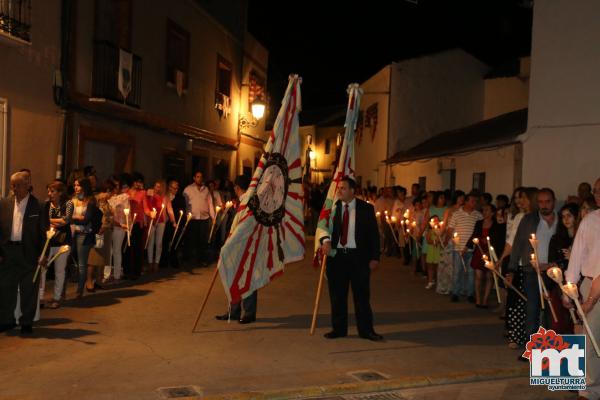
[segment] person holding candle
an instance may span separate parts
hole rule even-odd
[[[38,295],[38,282],[32,281],[37,265],[45,266],[47,261],[46,254],[41,254],[46,236],[46,227],[39,202],[30,192],[30,180],[27,174],[23,172],[17,172],[10,177],[10,185],[12,194],[0,201],[0,332],[8,331],[16,326],[14,311],[19,298],[22,313],[19,320],[22,334],[29,334],[33,331],[32,326],[36,311]]]
[[[126,247],[125,256],[125,278],[136,280],[143,274],[144,254],[144,245],[145,243],[143,235],[146,224],[146,220],[144,210],[144,202],[146,195],[144,188],[144,178],[142,174],[135,172],[131,174],[133,183],[128,193],[129,197],[130,209],[129,225],[130,231],[130,246]]]
[[[538,274],[532,262],[531,255],[535,255],[542,279],[549,282],[545,272],[548,267],[548,253],[550,241],[556,230],[558,218],[554,210],[555,200],[554,192],[548,188],[542,188],[537,193],[537,212],[533,212],[524,216],[519,225],[512,247],[508,268],[509,274],[519,269],[519,261],[522,265],[524,274],[524,282],[525,296],[527,297],[525,327],[525,333],[527,337],[537,331],[540,325],[545,326],[550,326],[550,317],[548,307],[541,313],[540,284],[538,280]]]
[[[476,222],[484,218],[480,212],[476,210],[477,202],[479,196],[475,193],[471,193],[467,196],[463,207],[454,212],[448,226],[448,234],[451,238],[454,233],[458,233],[456,242],[454,245],[453,260],[454,268],[451,302],[458,302],[461,295],[466,295],[469,302],[475,303],[474,290],[474,272],[472,268],[463,268],[471,264],[472,252],[467,246],[470,237],[472,236]]]
[[[117,194],[111,197],[108,201],[112,211],[113,217],[112,242],[113,273],[112,277],[105,272],[104,283],[119,283],[123,274],[123,243],[125,242],[127,234],[127,222],[124,210],[130,208],[128,191],[131,184],[131,179],[129,174],[121,174],[118,179],[115,190]]]
[[[176,223],[174,214],[170,199],[166,196],[164,191],[165,183],[162,179],[154,182],[153,192],[148,193],[145,198],[144,207],[144,211],[147,217],[151,219],[154,211],[155,215],[152,230],[147,232],[148,238],[147,253],[151,272],[158,272],[158,267],[162,254],[164,233],[167,222],[172,224]]]
[[[187,186],[184,190],[183,194],[186,200],[187,212],[191,213],[192,217],[185,235],[184,252],[186,261],[193,267],[199,262],[202,266],[208,265],[206,252],[208,245],[208,239],[210,227],[210,221],[215,219],[215,210],[209,189],[204,185],[202,172],[196,171],[193,177],[193,183]]]
[[[59,181],[55,181],[47,185],[47,191],[49,200],[45,203],[42,213],[43,218],[47,218],[46,225],[53,228],[56,232],[50,241],[50,249],[48,257],[52,257],[59,252],[61,246],[67,245],[71,246],[71,233],[70,224],[74,209],[73,202],[68,198],[66,185]],[[54,263],[54,281],[53,300],[43,306],[53,309],[59,308],[63,293],[65,278],[65,272],[70,250],[58,256]],[[39,296],[40,300],[44,298],[45,287],[46,269],[42,269],[40,281]]]
[[[421,263],[422,253],[422,238],[423,232],[421,229],[424,225],[425,211],[423,208],[423,196],[418,196],[413,199],[413,206],[412,211],[410,214],[411,218],[408,225],[407,229],[409,229],[411,252],[412,253],[411,262],[412,269],[415,276],[423,276],[420,274],[425,272],[422,267]]]
[[[469,266],[475,270],[475,306],[478,308],[488,308],[488,299],[491,292],[492,282],[489,269],[485,267],[483,258],[484,254],[489,260],[490,250],[487,238],[490,238],[491,245],[497,253],[501,253],[503,249],[505,240],[505,232],[502,225],[497,223],[495,217],[496,209],[493,204],[489,203],[482,206],[482,213],[483,219],[476,222],[473,233],[467,243],[467,247],[474,252]]]
[[[424,235],[428,245],[425,251],[426,267],[428,282],[424,289],[430,290],[436,285],[436,270],[441,257],[441,245],[442,247],[439,223],[440,219],[437,215],[433,215],[429,220]]]
[[[162,267],[166,267],[179,268],[179,262],[176,251],[170,248],[170,244],[173,240],[173,236],[180,234],[174,230],[177,228],[177,221],[180,215],[186,212],[186,202],[184,196],[179,191],[179,182],[175,179],[169,179],[167,185],[168,191],[166,197],[171,205],[171,209],[174,217],[174,220],[166,224],[163,240],[163,248],[161,256],[160,265]]]
[[[556,233],[552,238],[549,245],[549,249],[548,260],[550,264],[558,267],[563,271],[567,268],[570,256],[571,249],[575,235],[577,216],[579,212],[579,206],[574,203],[570,203],[563,206],[558,213],[560,217],[557,225]],[[568,310],[561,304],[562,291],[559,285],[555,282],[551,280],[547,285],[557,316],[557,321],[551,320],[551,329],[561,334],[573,334],[573,325]]]
[[[536,210],[537,205],[536,200],[537,188],[529,188],[519,187],[514,190],[509,211],[507,215],[506,239],[503,251],[499,262],[506,271],[506,279],[510,281],[519,291],[524,292],[524,283],[523,266],[520,260],[516,265],[516,269],[510,272],[508,270],[508,264],[517,229],[523,217],[527,214]],[[509,345],[510,349],[520,349],[527,341],[528,337],[525,333],[526,302],[512,290],[507,292],[506,305],[506,311],[505,327],[508,333]]]
[[[564,274],[565,281],[576,284],[582,279],[580,293],[583,300],[581,306],[587,318],[589,326],[593,332],[600,332],[600,307],[597,303],[600,298],[600,279],[596,279],[600,274],[600,245],[600,209],[592,212],[581,222],[578,228],[569,257],[568,267]],[[600,399],[600,359],[596,355],[588,336],[586,334],[586,390],[578,393],[584,399]],[[563,306],[573,309],[573,303],[567,296],[563,295]],[[600,187],[600,179],[595,182]],[[597,189],[594,185],[594,196]]]
[[[77,256],[77,262],[79,273],[77,292],[77,299],[83,298],[84,287],[90,292],[95,292],[94,286],[89,286],[85,287],[88,280],[88,260],[90,249],[94,246],[95,240],[92,223],[96,214],[96,201],[93,195],[90,182],[87,178],[77,178],[74,182],[74,195],[73,200],[74,210],[71,222],[71,227],[74,234],[73,241]]]
[[[104,273],[107,268],[110,270],[112,245],[113,211],[108,200],[116,193],[116,184],[112,179],[108,179],[103,184],[100,191],[95,195],[97,205],[102,214],[100,226],[97,233],[97,237],[100,237],[102,246],[98,248],[98,243],[90,249],[90,253],[88,259],[88,274],[86,287],[90,287],[103,289]]]

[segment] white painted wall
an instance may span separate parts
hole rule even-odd
[[[385,165],[381,162],[387,158],[388,140],[388,119],[389,97],[389,89],[391,65],[388,65],[381,70],[360,86],[364,89],[364,94],[361,101],[361,109],[364,115],[366,109],[374,103],[378,103],[378,118],[376,130],[374,139],[372,136],[372,128],[363,128],[362,140],[360,144],[356,143],[355,149],[356,163],[356,176],[361,178],[363,186],[366,186],[369,181],[371,185],[382,186],[385,180]]]
[[[417,183],[419,177],[423,176],[427,177],[426,190],[443,190],[448,188],[442,186],[442,176],[439,172],[439,166],[446,168],[454,167],[456,171],[456,188],[467,192],[472,189],[472,183],[473,173],[486,172],[486,191],[494,195],[501,194],[511,195],[514,185],[514,162],[515,146],[512,145],[489,151],[484,150],[469,154],[461,155],[450,158],[437,158],[422,162],[412,162],[407,165],[395,164],[391,170],[395,178],[395,184],[410,188],[411,183]]]
[[[600,27],[596,18],[600,13],[600,2],[593,0],[579,0],[576,7],[571,0],[555,0],[550,2],[536,2],[534,12],[528,132],[524,137],[523,183],[527,185],[549,186],[556,190],[559,199],[564,199],[570,194],[575,194],[578,183],[584,181],[592,183],[600,174],[600,93],[600,47],[596,45],[600,40]]]
[[[482,120],[484,99],[484,76],[488,68],[481,62],[462,50],[455,49],[391,64],[391,103],[389,148],[387,152],[389,157],[397,152],[406,150],[442,132],[470,125]]]

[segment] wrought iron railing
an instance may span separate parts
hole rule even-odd
[[[137,55],[133,54],[131,75],[126,74],[125,79],[130,79],[130,90],[125,100],[119,89],[119,81],[120,49],[111,43],[104,41],[94,41],[94,60],[92,80],[92,97],[103,98],[126,104],[133,107],[139,108],[141,104],[142,74],[142,59]]]
[[[12,37],[20,39],[29,42],[31,41],[31,35],[30,31],[31,27],[31,0],[0,0],[0,31]]]

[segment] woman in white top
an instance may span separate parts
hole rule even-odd
[[[510,210],[508,214],[506,240],[505,248],[499,262],[501,266],[504,260],[508,260],[510,256],[513,242],[519,225],[523,217],[530,212],[534,211],[536,204],[535,200],[537,189],[533,188],[524,188],[520,187],[514,190]],[[506,306],[506,320],[505,327],[508,333],[509,347],[513,349],[519,349],[524,345],[527,339],[525,328],[526,302],[510,289],[507,293]],[[522,269],[513,274],[512,284],[523,293],[524,285]],[[508,276],[506,280],[511,280]]]

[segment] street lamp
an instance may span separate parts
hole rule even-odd
[[[241,129],[248,128],[252,128],[257,126],[260,119],[262,119],[265,113],[266,105],[263,101],[257,99],[252,103],[251,108],[251,114],[249,119],[246,115],[240,116],[239,125]]]

